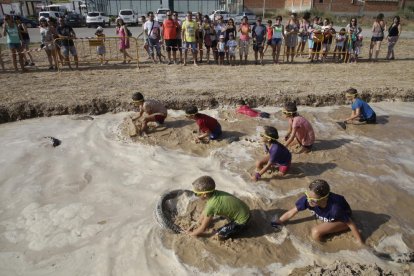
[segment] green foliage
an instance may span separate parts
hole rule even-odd
[[[408,20],[414,19],[414,6],[409,6],[404,9],[400,9],[397,13],[400,17],[400,18]]]

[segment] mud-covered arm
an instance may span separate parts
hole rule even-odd
[[[203,233],[204,233],[211,221],[213,217],[212,216],[208,216],[202,215],[201,222],[201,223],[199,226],[199,227],[192,231],[188,231],[187,233],[191,236],[198,236]]]
[[[347,222],[346,223],[350,229],[352,233],[355,238],[356,241],[360,244],[364,244],[364,242],[357,227],[354,222],[351,219]]]

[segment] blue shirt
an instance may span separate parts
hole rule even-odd
[[[340,195],[334,193],[330,193],[328,198],[327,205],[324,209],[318,206],[313,207],[309,205],[308,201],[306,196],[301,197],[295,204],[298,211],[302,211],[306,209],[312,210],[317,218],[325,222],[333,222],[337,221],[348,222],[352,213],[351,209],[348,203],[344,197]]]
[[[360,113],[362,118],[364,119],[368,119],[371,118],[374,112],[370,106],[365,102],[359,98],[356,98],[354,102],[352,104],[352,110],[354,111],[358,108],[360,109]]]
[[[273,164],[281,165],[284,166],[288,166],[291,162],[291,154],[287,148],[283,145],[277,142],[276,143],[272,143],[272,144],[269,150],[270,157],[269,161]]]

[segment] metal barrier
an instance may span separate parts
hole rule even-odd
[[[129,47],[123,50],[127,53],[124,57],[124,53],[120,51],[120,44],[122,40],[120,37],[106,37],[102,38],[92,37],[87,37],[83,38],[71,38],[75,47],[78,61],[79,64],[98,64],[103,62],[106,64],[111,61],[122,61],[126,63],[136,62],[138,69],[139,67],[139,48],[138,39],[133,37],[129,37]],[[54,40],[54,53],[59,58],[58,67],[59,71],[67,62],[62,55],[62,51],[64,51],[64,44],[67,44],[68,38],[58,38]],[[71,59],[69,56],[69,67],[72,63]],[[68,55],[71,56],[70,50]]]

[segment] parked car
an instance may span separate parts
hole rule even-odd
[[[88,12],[86,19],[86,24],[88,28],[92,27],[93,26],[100,26],[105,27],[106,23],[109,27],[110,25],[110,19],[105,13],[97,11],[93,12]]]
[[[169,12],[169,9],[159,8],[161,9],[158,9],[155,15],[155,20],[156,20],[161,23],[166,19],[166,14],[168,10]]]
[[[43,11],[39,12],[39,20],[42,17],[47,19],[50,18],[54,18],[56,19],[62,16],[62,14],[60,12],[56,11]]]
[[[244,16],[246,16],[248,19],[249,24],[254,25],[256,22],[256,18],[257,18],[255,14],[250,12],[242,12],[244,13],[239,13],[234,19],[236,24],[240,24]]]
[[[21,22],[26,25],[27,28],[36,28],[40,25],[39,24],[37,21],[21,16],[17,16],[19,17]]]
[[[138,16],[136,12],[131,9],[125,9],[119,11],[119,17],[123,20],[125,24],[134,25],[138,25]]]
[[[217,11],[213,11],[209,16],[211,21],[217,20],[218,15],[223,17],[223,21],[226,23],[230,18],[230,16],[229,12],[222,10],[215,10]]]
[[[79,14],[73,13],[68,13],[70,14],[66,15],[65,20],[66,24],[72,27],[81,27],[85,25],[85,21],[83,16]]]

